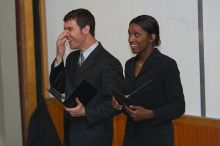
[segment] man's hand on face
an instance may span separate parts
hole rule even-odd
[[[61,63],[61,62],[63,58],[65,53],[65,49],[66,35],[66,31],[63,31],[59,36],[56,42],[57,53],[56,54],[56,63],[59,63],[57,64]]]

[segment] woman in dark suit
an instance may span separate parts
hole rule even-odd
[[[125,67],[125,78],[123,86],[125,95],[131,94],[134,90],[138,89],[138,91],[130,96],[127,100],[131,103],[129,106],[125,106],[124,110],[128,118],[127,118],[124,141],[124,146],[174,146],[174,133],[172,124],[172,120],[181,116],[185,110],[185,105],[183,91],[180,78],[180,74],[175,60],[161,53],[156,47],[160,45],[159,26],[157,21],[153,17],[146,15],[142,15],[135,18],[130,22],[128,32],[129,36],[128,39],[132,52],[137,55],[127,61]],[[121,110],[123,108],[113,97],[112,104],[115,109]],[[146,82],[147,84],[139,90],[138,88],[145,84]]]

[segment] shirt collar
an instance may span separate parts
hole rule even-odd
[[[89,56],[92,51],[98,46],[98,42],[97,40],[94,44],[83,52],[82,52],[85,59]]]

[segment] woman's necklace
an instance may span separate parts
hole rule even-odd
[[[143,65],[143,63],[140,63],[136,62],[135,69],[135,75],[136,77],[139,73]]]
[[[142,67],[143,65],[143,63],[136,63],[137,68],[138,67]]]

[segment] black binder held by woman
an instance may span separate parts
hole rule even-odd
[[[129,99],[130,97],[139,91],[144,87],[145,87],[150,84],[153,80],[154,80],[156,79],[152,79],[146,82],[142,85],[129,94],[128,95],[124,95],[124,94],[117,92],[119,91],[114,90],[112,91],[113,95],[119,104],[124,107],[127,106],[131,105],[132,103]]]

